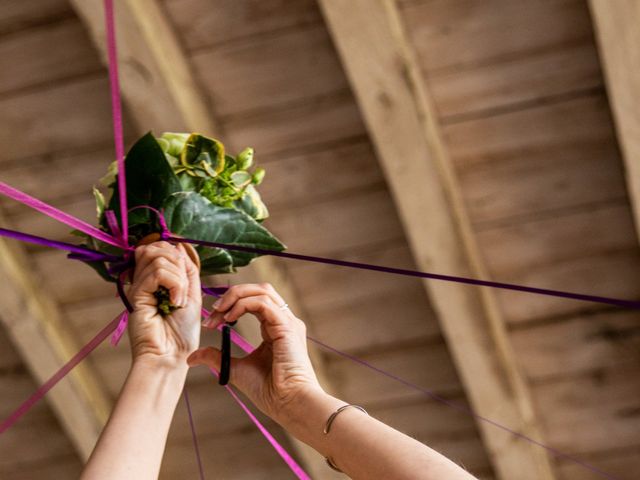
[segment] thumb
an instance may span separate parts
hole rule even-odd
[[[215,371],[216,375],[219,375],[221,364],[222,353],[219,349],[210,346],[208,347],[200,348],[194,352],[187,358],[187,362],[190,367],[193,367],[203,365]],[[242,359],[238,359],[231,357],[229,383],[239,387],[236,383],[237,375],[237,367]]]
[[[195,351],[187,358],[187,362],[190,367],[193,367],[203,365],[216,370],[219,371],[221,363],[221,351],[218,349],[210,346],[208,347],[201,348]]]

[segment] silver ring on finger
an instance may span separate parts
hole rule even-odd
[[[284,311],[285,310],[289,309],[289,307],[287,303],[285,303],[277,308],[279,308],[279,309]]]

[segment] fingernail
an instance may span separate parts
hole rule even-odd
[[[218,298],[215,302],[214,301],[213,308],[216,309],[222,304],[222,298]]]
[[[212,329],[216,327],[220,322],[220,315],[218,312],[214,312],[210,317],[206,319],[204,324],[206,328]]]

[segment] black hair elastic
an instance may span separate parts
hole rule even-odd
[[[225,323],[222,328],[221,360],[221,365],[219,377],[219,385],[227,385],[229,381],[230,374],[231,358],[231,327]]]

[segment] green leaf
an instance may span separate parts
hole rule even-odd
[[[99,180],[100,184],[106,187],[111,187],[114,183],[116,178],[117,172],[117,162],[113,160],[108,167],[107,173]]]
[[[172,195],[164,205],[164,212],[166,221],[169,228],[174,234],[192,239],[278,251],[284,250],[284,245],[265,228],[244,212],[231,208],[226,208],[215,205],[202,196],[194,192],[180,192]],[[197,247],[202,263],[202,275],[210,274],[229,273],[235,271],[236,267],[244,266],[259,255],[255,254],[207,247]]]
[[[239,188],[242,188],[246,186],[251,183],[252,177],[248,172],[240,170],[232,173],[230,177],[234,185]]]
[[[129,209],[139,206],[146,205],[157,209],[161,208],[167,197],[174,193],[182,190],[182,186],[166,159],[161,147],[150,132],[135,143],[128,153],[125,162],[127,189],[127,204]],[[141,224],[155,224],[155,214],[147,209],[138,209],[129,213],[129,222],[130,226]],[[120,218],[120,209],[117,182],[113,187],[113,192],[107,208],[114,211],[117,217]],[[103,216],[101,223],[106,228],[106,222]]]
[[[247,170],[252,166],[253,162],[254,151],[252,147],[248,147],[242,151],[237,157],[236,161],[240,170]]]
[[[269,213],[258,192],[253,185],[247,185],[244,196],[240,199],[234,202],[235,207],[243,211],[256,220],[260,222],[269,217]]]
[[[186,166],[193,166],[198,165],[202,162],[208,163],[213,171],[218,174],[224,170],[225,164],[225,160],[224,145],[220,142],[214,139],[209,138],[199,134],[190,134],[180,157],[181,163]]]
[[[104,197],[101,191],[99,190],[94,186],[93,189],[93,193],[96,203],[96,212],[98,220],[100,220],[101,219],[105,209],[105,206],[106,202]]]
[[[158,142],[164,152],[174,157],[179,158],[190,135],[186,133],[179,133],[165,132],[158,140]]]
[[[257,185],[261,184],[264,178],[266,173],[264,169],[265,168],[260,167],[256,168],[253,174],[252,179],[252,184]]]

